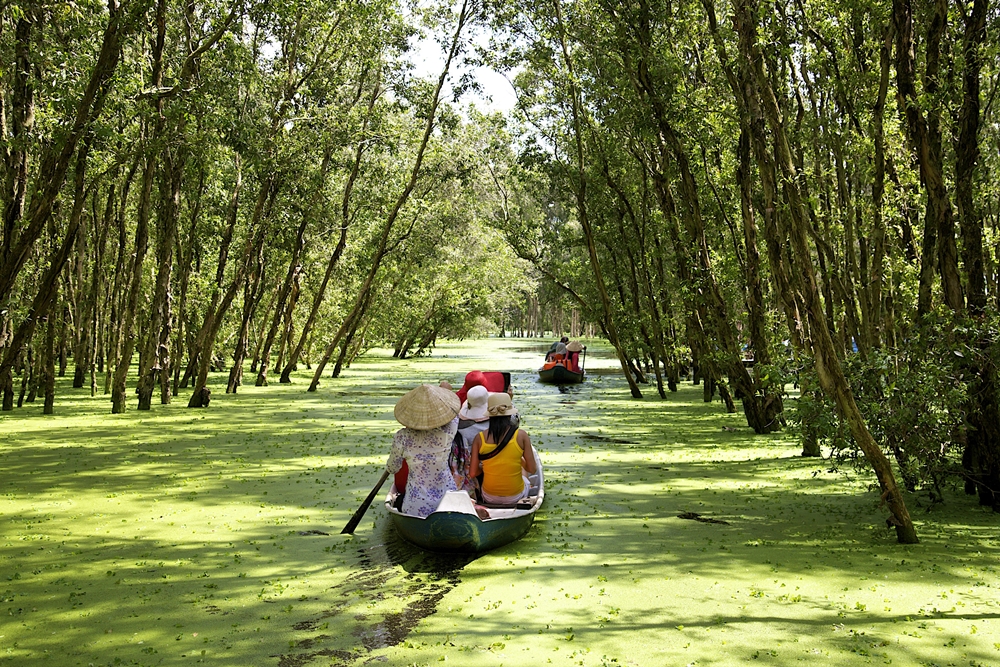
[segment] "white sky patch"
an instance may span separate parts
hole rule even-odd
[[[470,91],[459,97],[462,105],[473,104],[482,111],[499,112],[507,114],[516,106],[517,100],[513,87],[506,77],[491,68],[483,66],[470,67],[461,62],[453,64],[446,86],[445,95],[449,98],[452,93],[451,84],[469,72],[482,89],[480,92]],[[442,47],[428,34],[421,34],[411,39],[410,60],[415,68],[413,74],[418,77],[436,79],[440,74],[446,55]],[[471,36],[476,45],[485,46],[488,42],[488,35],[478,33]]]

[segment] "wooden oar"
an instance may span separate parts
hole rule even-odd
[[[341,532],[341,534],[353,534],[356,528],[386,480],[390,473],[384,469],[382,475],[375,486],[349,521]]]

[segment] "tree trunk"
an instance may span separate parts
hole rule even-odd
[[[255,384],[259,386],[267,386],[267,376],[270,365],[272,346],[286,316],[290,317],[290,312],[286,312],[286,302],[292,290],[293,283],[301,273],[302,268],[300,262],[305,240],[305,234],[308,222],[313,216],[322,196],[332,162],[332,146],[325,149],[318,179],[297,231],[292,254],[285,278],[278,292],[276,305],[271,325],[268,331],[260,356],[260,364]]]
[[[878,94],[872,115],[872,129],[875,157],[875,168],[872,186],[872,203],[873,207],[872,220],[873,231],[871,272],[867,280],[868,299],[871,306],[871,313],[868,330],[868,337],[873,348],[881,347],[885,322],[891,322],[891,318],[884,318],[883,294],[886,228],[882,213],[885,187],[885,142],[883,120],[890,73],[892,32],[891,24],[882,28],[883,35],[879,52],[880,73]]]
[[[37,345],[32,343],[35,348],[34,361],[30,370],[31,378],[28,384],[28,394],[25,400],[29,403],[34,403],[37,397],[38,388],[42,383],[42,376],[45,372],[44,367],[45,356],[44,351],[44,336],[39,336],[33,337],[38,339]]]
[[[50,415],[54,413],[55,377],[55,344],[57,323],[55,318],[50,314],[47,321],[43,352],[44,371],[42,377],[42,384],[44,392],[43,414]]]
[[[128,239],[125,222],[125,215],[132,183],[142,161],[141,156],[137,150],[135,158],[123,185],[118,201],[115,217],[115,222],[118,235],[118,246],[115,261],[115,275],[112,289],[109,295],[108,336],[106,373],[105,378],[104,395],[111,394],[116,367],[115,362],[119,359],[124,342],[123,337],[124,322],[122,312],[125,306],[122,282],[128,279]]]
[[[12,369],[8,368],[0,372],[0,392],[2,392],[2,405],[0,405],[3,411],[12,411],[14,407],[14,393]],[[27,379],[28,373],[27,368],[24,372],[24,378]],[[22,401],[18,399],[18,407],[21,406]],[[24,394],[23,382],[21,394]]]
[[[236,224],[239,218],[240,198],[242,187],[242,161],[238,153],[234,155],[234,181],[227,214],[228,218],[220,241],[216,275],[208,307],[205,313],[203,323],[196,336],[190,352],[187,369],[180,385],[186,388],[188,380],[198,376],[202,365],[200,356],[211,328],[214,324],[223,294],[225,272],[229,257],[230,248]],[[189,401],[189,407],[203,407],[200,396],[196,401],[192,398],[193,406]],[[207,365],[205,375],[207,381]]]
[[[33,352],[34,346],[34,342],[29,340],[26,346],[26,364],[22,372],[22,377],[20,391],[17,403],[18,408],[22,407],[24,402],[27,390],[32,378],[34,367],[34,356]],[[4,396],[4,401],[8,401],[6,390]]]
[[[93,265],[91,270],[90,283],[86,301],[87,307],[82,316],[87,332],[81,336],[82,349],[77,352],[82,358],[76,359],[77,369],[84,370],[79,387],[83,387],[89,376],[92,397],[96,394],[96,384],[95,363],[100,333],[99,326],[99,311],[101,278],[103,273],[102,268],[109,233],[114,215],[116,169],[111,175],[102,221],[99,224],[95,214],[94,224],[96,236],[93,252]],[[96,209],[97,192],[94,196]],[[74,387],[77,387],[76,378],[74,378]]]
[[[753,394],[741,396],[747,422],[756,433],[767,433],[780,430],[783,410],[782,394],[784,390],[773,381],[761,377],[761,368],[767,368],[771,365],[770,346],[766,330],[766,309],[762,282],[760,274],[760,256],[757,239],[758,233],[752,200],[752,187],[750,181],[750,141],[748,124],[743,124],[739,141],[739,164],[736,175],[740,186],[741,208],[744,236],[746,296],[750,342],[754,363],[753,381],[746,386],[737,385],[737,389]]]
[[[160,204],[156,216],[156,242],[155,247],[157,270],[148,326],[139,357],[138,410],[149,410],[157,376],[162,367],[157,361],[162,357],[159,347],[169,345],[169,340],[160,342],[164,326],[169,327],[169,316],[170,282],[177,223],[171,181],[174,177],[170,141],[165,142],[161,150],[159,141],[171,131],[167,129],[164,112],[166,99],[160,95],[154,103],[154,127],[148,160],[158,162],[162,154],[166,166],[160,180]],[[151,83],[156,90],[163,87],[162,57],[166,35],[166,0],[157,0],[155,14],[156,33],[153,48],[153,65]],[[153,179],[153,172],[149,171],[148,178]],[[144,195],[147,186],[144,181]]]
[[[915,148],[921,176],[927,195],[927,209],[918,306],[918,315],[927,314],[931,308],[930,284],[935,264],[941,276],[944,301],[953,311],[960,312],[964,306],[961,284],[958,272],[952,205],[947,190],[941,154],[940,112],[932,109],[925,119],[915,84],[915,60],[913,40],[913,12],[910,0],[893,0],[892,6],[896,35],[896,65],[898,94],[905,111],[906,128],[911,145]],[[924,97],[934,100],[939,87],[940,65],[940,41],[945,29],[947,14],[947,0],[934,0],[927,38],[926,69],[924,83]],[[933,252],[936,234],[937,254]]]
[[[0,266],[7,262],[14,244],[14,233],[18,223],[23,217],[28,185],[29,160],[28,139],[34,124],[35,115],[34,82],[32,76],[34,66],[31,61],[32,43],[32,32],[37,18],[26,13],[18,18],[15,26],[14,65],[10,74],[12,81],[10,118],[12,122],[9,152],[5,155],[7,168],[4,186],[5,197],[10,195],[3,213],[2,236],[0,240]],[[1,295],[10,294],[9,286],[0,290]]]
[[[72,384],[73,388],[82,388],[88,371],[87,364],[87,351],[90,347],[91,321],[89,314],[92,295],[86,287],[88,283],[85,268],[87,256],[87,247],[86,238],[88,234],[86,226],[86,218],[83,218],[81,227],[83,227],[77,235],[77,243],[74,260],[71,264],[70,272],[75,275],[75,285],[73,303],[75,326],[71,327],[75,335],[72,342],[74,366],[73,380]],[[97,222],[96,217],[92,222],[96,226]],[[95,274],[97,267],[92,267]]]
[[[968,290],[969,313],[978,324],[978,330],[973,330],[975,338],[969,346],[977,352],[968,362],[970,383],[966,413],[968,425],[965,451],[962,456],[965,471],[978,493],[980,504],[1000,512],[1000,384],[996,366],[991,360],[990,320],[987,308],[985,269],[986,265],[983,243],[983,218],[977,203],[979,148],[981,53],[986,41],[987,0],[975,0],[966,18],[963,48],[965,67],[963,74],[963,101],[959,117],[959,135],[955,146],[956,160],[956,195],[963,241],[963,262]]]
[[[39,287],[25,317],[8,343],[3,357],[0,361],[0,383],[5,391],[10,390],[12,399],[12,380],[11,371],[23,346],[31,337],[38,318],[48,315],[51,321],[58,289],[59,278],[75,245],[80,222],[81,215],[71,215],[63,241],[50,255],[47,268],[39,283]],[[87,144],[82,145],[78,159],[86,162]],[[81,165],[78,174],[78,183],[83,181],[85,167]],[[4,409],[13,409],[12,400],[4,400]],[[7,408],[8,403],[12,404]]]
[[[198,186],[195,193],[194,201],[189,203],[190,211],[189,231],[182,248],[178,242],[177,257],[180,272],[179,287],[179,294],[177,312],[177,325],[173,349],[174,356],[171,366],[173,370],[173,382],[172,393],[176,395],[179,389],[182,365],[182,351],[189,336],[190,328],[187,299],[191,273],[194,249],[197,236],[197,230],[206,183],[206,166],[202,164],[199,170]],[[192,349],[188,345],[189,356]]]
[[[243,372],[252,321],[263,293],[265,280],[264,271],[263,248],[259,248],[254,259],[254,267],[246,280],[244,290],[243,311],[240,328],[233,356],[233,363],[227,385],[226,393],[237,393],[238,387],[242,385]]]
[[[120,354],[116,361],[112,389],[112,414],[125,413],[127,401],[126,388],[127,375],[135,352],[137,335],[135,329],[135,321],[138,312],[143,263],[148,243],[148,224],[152,183],[156,162],[152,156],[147,156],[143,171],[137,217],[136,230],[127,300],[123,308],[124,320],[122,326],[122,345]]]
[[[112,88],[111,81],[118,66],[122,40],[131,30],[138,16],[125,14],[119,6],[111,6],[100,50],[83,94],[76,106],[74,117],[67,120],[64,140],[50,144],[41,160],[25,224],[18,236],[13,237],[13,221],[20,217],[17,208],[23,204],[16,204],[5,212],[4,227],[10,226],[10,233],[5,235],[3,242],[4,253],[0,260],[0,295],[10,294],[30,251],[51,218],[73,156],[76,152],[78,143],[99,115],[108,94]],[[32,92],[24,91],[23,103],[14,110],[16,114],[29,112],[33,104]],[[30,34],[26,34],[24,45],[26,49]],[[23,72],[29,72],[34,68],[30,67]]]
[[[284,319],[284,324],[281,337],[279,341],[279,352],[276,367],[283,368],[283,364],[292,341],[294,330],[294,324],[293,315],[301,290],[301,285],[302,271],[300,267],[293,278],[292,287],[289,296]]]
[[[417,183],[426,149],[433,131],[441,93],[452,62],[458,51],[461,35],[468,17],[467,12],[467,0],[463,0],[449,52],[428,107],[426,125],[407,184],[397,200],[384,225],[377,245],[371,261],[371,266],[350,313],[324,352],[318,364],[308,391],[312,392],[316,391],[325,366],[345,335],[361,316],[382,261],[388,249],[389,238],[397,218]]]
[[[199,363],[191,397],[188,408],[207,407],[210,395],[207,386],[208,373],[211,367],[215,341],[226,313],[231,305],[247,273],[256,262],[263,252],[264,240],[266,236],[265,207],[277,192],[276,176],[261,184],[249,227],[246,241],[237,271],[221,300],[218,300],[218,286],[215,291],[213,301],[205,315],[205,321],[199,334],[199,341],[197,355]],[[232,227],[237,219],[240,182],[238,177],[231,204],[229,233],[231,240]],[[221,287],[224,276],[225,259],[220,256],[221,260],[216,285]],[[228,256],[228,244],[225,255]],[[241,359],[238,365],[242,365]]]
[[[882,491],[882,498],[891,513],[889,524],[894,525],[899,543],[914,543],[918,541],[913,524],[889,462],[867,429],[842,370],[825,318],[812,265],[812,255],[808,242],[808,213],[797,184],[798,179],[780,110],[773,90],[763,71],[761,54],[757,41],[757,7],[754,0],[737,0],[734,17],[750,95],[745,100],[750,116],[763,117],[773,136],[777,165],[782,178],[791,220],[791,241],[796,267],[795,277],[812,334],[808,343],[813,353],[819,382],[823,389],[834,401],[841,417],[849,425],[853,438],[874,470]]]
[[[586,187],[585,165],[586,161],[583,142],[583,111],[572,60],[566,39],[566,30],[563,21],[561,0],[553,0],[559,31],[559,37],[564,65],[567,71],[570,89],[572,118],[574,133],[576,171],[572,187],[574,194],[578,218],[582,228],[587,246],[591,269],[594,273],[594,279],[601,301],[603,314],[601,325],[609,341],[615,350],[633,398],[642,398],[642,394],[630,372],[628,360],[620,340],[598,255],[594,234],[588,214]]]

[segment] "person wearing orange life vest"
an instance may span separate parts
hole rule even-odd
[[[488,402],[490,421],[488,429],[477,436],[473,444],[470,468],[474,475],[481,470],[483,474],[482,489],[483,501],[492,504],[512,504],[528,496],[530,486],[527,475],[537,472],[536,462],[529,435],[518,427],[517,411],[507,393],[490,394]]]

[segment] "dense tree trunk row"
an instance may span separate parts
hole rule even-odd
[[[275,356],[285,383],[315,344],[338,351],[337,372],[370,345],[372,326],[384,337],[382,319],[367,312],[389,281],[402,291],[418,289],[423,276],[401,272],[395,258],[380,272],[382,258],[405,255],[428,220],[444,214],[433,190],[460,172],[446,163],[475,148],[450,127],[434,135],[448,66],[431,92],[396,74],[407,67],[397,50],[401,19],[389,6],[348,14],[337,5],[270,9],[270,20],[250,22],[239,3],[213,6],[154,0],[121,4],[55,32],[46,9],[32,7],[0,36],[0,49],[18,62],[4,81],[0,107],[3,137],[3,220],[0,259],[0,391],[6,411],[40,391],[53,410],[55,367],[73,363],[73,387],[97,394],[99,372],[114,412],[124,412],[133,386],[141,409],[151,409],[158,385],[161,404],[189,388],[188,406],[207,406],[211,372],[222,369],[223,347],[232,351],[228,392],[241,386],[244,363],[252,360],[258,386],[266,384]],[[53,136],[42,142],[33,137],[40,104],[48,104],[48,64],[55,57],[74,57],[90,68]],[[458,6],[452,19],[449,64],[463,47],[469,8]],[[359,255],[379,235],[382,240],[366,281],[353,279]],[[402,173],[395,162],[412,160],[400,195],[385,191]],[[352,301],[356,305],[334,324],[324,318]],[[433,345],[437,331],[414,341],[414,350]],[[447,305],[445,328],[453,328],[458,304]],[[428,149],[437,152],[430,170],[421,164]],[[72,203],[63,210],[55,204],[62,195]],[[400,217],[409,223],[400,234],[394,223]],[[91,36],[73,44],[73,30]]]
[[[985,0],[954,8],[945,2],[842,8],[832,22],[824,5],[766,6],[747,0],[670,3],[647,0],[589,6],[552,0],[507,7],[497,24],[527,26],[506,44],[532,71],[520,81],[520,110],[551,147],[552,167],[521,166],[498,178],[493,168],[500,221],[517,253],[597,321],[617,323],[609,337],[628,379],[654,368],[659,393],[680,356],[691,365],[693,381],[705,380],[705,398],[742,399],[747,424],[760,434],[783,426],[786,385],[795,384],[804,455],[819,456],[824,440],[840,437],[864,456],[876,477],[900,542],[917,539],[896,478],[901,473],[909,488],[937,484],[961,459],[969,489],[998,510],[1000,443],[996,365],[996,314],[985,308],[998,277],[996,248],[987,247],[988,227],[995,231],[996,189],[991,178],[997,159],[979,149],[985,131],[996,145],[996,129],[981,122],[984,111],[991,113],[999,70],[985,55],[998,19]],[[916,405],[932,406],[952,428],[944,441],[899,419]],[[837,413],[833,432],[823,423],[824,405]],[[535,218],[535,232],[520,221],[519,217]],[[916,358],[922,368],[908,368],[904,359]]]

